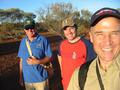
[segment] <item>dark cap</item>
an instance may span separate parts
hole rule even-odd
[[[90,25],[90,26],[94,26],[95,25],[102,19],[106,17],[115,17],[120,19],[120,11],[117,10],[112,8],[103,8],[99,10],[94,13],[91,18]]]
[[[32,27],[30,26],[35,27],[35,21],[32,19],[26,19],[24,22],[24,28],[28,27]]]

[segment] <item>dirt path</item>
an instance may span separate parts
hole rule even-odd
[[[11,53],[13,54],[9,54],[0,56],[0,85],[1,89],[0,90],[24,90],[21,88],[20,87],[18,83],[18,78],[19,74],[18,70],[19,72],[18,59],[16,58],[17,54],[18,53]]]

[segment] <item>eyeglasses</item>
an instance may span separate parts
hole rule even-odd
[[[34,29],[36,27],[32,25],[28,26],[25,26],[24,29],[27,30]]]

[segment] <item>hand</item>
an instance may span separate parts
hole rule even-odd
[[[24,86],[24,83],[22,78],[19,79],[19,84],[22,86]]]
[[[38,60],[33,56],[31,58],[30,56],[27,60],[27,63],[30,65],[39,64],[40,61]]]

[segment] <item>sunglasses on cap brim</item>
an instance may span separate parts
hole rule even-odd
[[[29,26],[25,26],[24,29],[27,30],[34,29],[36,27],[33,25],[27,25]]]

